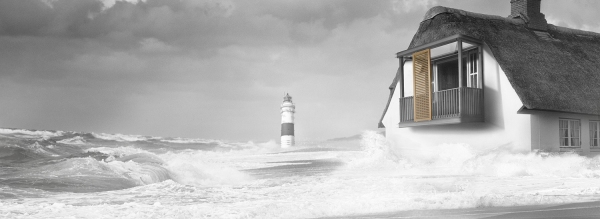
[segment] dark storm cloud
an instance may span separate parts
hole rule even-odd
[[[155,38],[163,41],[186,46],[224,46],[236,43],[249,44],[281,43],[288,44],[295,40],[308,40],[323,39],[327,34],[309,33],[311,24],[313,30],[321,28],[331,30],[343,24],[349,24],[358,19],[370,18],[392,8],[392,3],[387,1],[363,1],[359,0],[347,1],[241,1],[230,2],[224,1],[208,1],[156,0],[140,1],[136,3],[118,1],[113,5],[103,10],[104,4],[98,0],[6,0],[0,2],[0,33],[6,35],[32,35],[37,36],[52,35],[93,38],[106,37],[116,43],[120,41],[130,43],[143,38]]]
[[[95,0],[62,0],[49,2],[38,0],[4,0],[0,2],[0,33],[6,35],[81,35],[80,28],[91,20],[92,16],[99,13],[102,9],[103,4]]]

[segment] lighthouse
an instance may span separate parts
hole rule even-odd
[[[294,120],[295,106],[292,101],[292,97],[287,94],[284,96],[284,100],[281,106],[281,148],[287,148],[295,144],[294,135]]]

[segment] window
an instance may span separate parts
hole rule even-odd
[[[460,87],[459,86],[458,73],[458,65],[457,58],[452,59],[448,59],[441,61],[436,62],[436,74],[433,81],[434,85],[437,85],[437,88],[434,90],[441,91]]]
[[[459,87],[458,59],[456,53],[451,53],[453,54],[441,56],[434,61],[434,71],[432,85],[434,87],[434,91],[440,91],[457,88]],[[463,86],[474,88],[480,88],[479,75],[479,54],[476,48],[463,52],[462,67],[463,72],[462,79],[464,84]]]
[[[580,142],[580,122],[579,120],[569,119],[560,119],[559,122],[559,134],[560,146],[563,147],[580,147],[581,143]]]
[[[467,61],[465,75],[466,73],[468,77],[467,80],[467,86],[470,87],[475,88],[479,88],[478,81],[479,74],[478,73],[478,63],[479,57],[477,51],[472,51],[467,54]]]
[[[590,121],[590,146],[595,147],[599,147],[600,145],[599,139],[600,137],[600,121]]]

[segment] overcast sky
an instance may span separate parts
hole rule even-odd
[[[389,85],[399,65],[394,53],[406,49],[427,9],[436,4],[481,13],[507,16],[510,12],[510,0],[387,0],[383,1],[345,0],[259,0],[222,1],[200,0],[153,0],[141,1],[89,0],[0,0],[0,127],[79,131],[238,140],[266,141],[279,138],[280,128],[279,108],[284,92],[289,92],[296,104],[296,135],[298,140],[317,140],[355,135],[364,130],[375,130],[387,100]],[[557,25],[600,32],[600,1],[588,0],[571,1],[561,0],[543,0],[542,10],[549,22]]]

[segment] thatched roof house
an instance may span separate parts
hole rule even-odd
[[[522,105],[518,113],[546,112],[567,113],[586,115],[600,115],[600,34],[592,32],[572,29],[548,24],[540,10],[541,0],[511,0],[512,8],[510,16],[504,17],[480,14],[441,6],[432,8],[427,12],[407,50],[398,53],[402,64],[390,87],[391,91],[386,108],[379,124],[380,128],[384,127],[382,122],[391,105],[395,104],[393,98],[396,87],[402,85],[403,76],[401,76],[405,59],[411,60],[413,51],[454,36],[463,36],[479,40],[479,45],[492,55],[518,97]]]
[[[521,99],[526,109],[558,111],[600,115],[600,34],[596,33],[560,27],[548,24],[545,32],[528,28],[523,19],[507,18],[479,14],[443,7],[434,7],[428,11],[409,47],[411,48],[457,34],[462,34],[481,39],[486,45],[490,47],[493,54]]]

